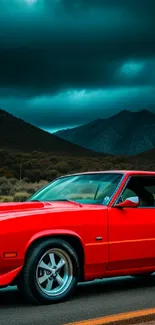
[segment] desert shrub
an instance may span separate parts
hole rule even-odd
[[[32,162],[29,160],[27,160],[23,162],[22,166],[24,170],[31,169],[32,167]]]
[[[27,161],[30,157],[31,156],[30,153],[21,153],[21,156],[23,160],[27,159]]]
[[[32,168],[37,170],[38,169],[42,168],[41,167],[41,164],[39,159],[33,158],[31,161]]]
[[[70,170],[73,170],[71,171],[76,170],[80,170],[80,169],[82,166],[82,161],[81,161],[78,159],[68,159],[67,162],[70,168]]]
[[[15,202],[22,202],[28,199],[30,196],[27,192],[18,192],[14,195],[13,200]]]
[[[2,149],[1,151],[0,149],[0,155],[3,156],[8,156],[8,151],[6,149]]]
[[[55,163],[59,162],[59,160],[60,160],[58,156],[52,155],[50,158],[50,162],[54,164],[57,164]]]
[[[38,189],[37,187],[37,189],[33,186],[30,184],[29,185],[31,186],[26,186],[29,184],[25,184],[25,188],[26,192],[30,195],[34,194]]]
[[[5,170],[5,174],[6,178],[13,178],[14,175],[13,175],[12,171],[7,170],[6,172]]]
[[[123,169],[126,170],[132,170],[133,168],[133,166],[131,164],[125,163],[123,164],[122,165]]]
[[[32,170],[25,170],[24,175],[24,176],[29,178],[29,180],[33,182],[38,181],[42,178],[42,174],[40,169],[34,169]]]
[[[20,173],[20,167],[19,163],[15,163],[15,161],[11,166],[11,168],[13,172],[14,177],[19,179]]]
[[[58,177],[59,173],[57,170],[53,169],[49,170],[47,170],[44,174],[45,178],[49,181],[53,180],[54,178]]]
[[[4,161],[7,166],[10,166],[13,162],[14,160],[12,156],[10,155],[8,155],[5,159]]]
[[[65,162],[59,162],[55,165],[55,169],[62,173],[66,173],[70,170],[70,166]]]
[[[102,169],[100,170],[104,169],[102,170],[110,170],[114,167],[113,166],[111,162],[107,162],[102,165]]]
[[[5,169],[4,168],[0,168],[0,177],[5,175]]]
[[[23,181],[26,183],[29,183],[30,181],[28,177],[23,177]]]
[[[18,179],[18,182],[13,186],[14,192],[21,192],[25,191],[25,182],[22,180],[19,181]]]
[[[4,183],[7,183],[8,181],[6,177],[5,176],[1,176],[0,179],[0,185]]]
[[[49,157],[45,158],[44,158],[40,160],[40,165],[44,168],[46,165],[46,168],[50,168],[51,164]]]
[[[32,156],[34,157],[38,157],[39,153],[39,152],[35,150],[33,151],[32,152]]]
[[[15,178],[10,178],[9,181],[11,184],[12,185],[14,185],[19,181]]]
[[[23,187],[25,189],[23,190],[30,194],[32,194],[39,190],[40,188],[47,184],[47,182],[37,182],[33,183],[25,183]]]
[[[13,196],[0,196],[0,201],[1,203],[8,202],[13,202]]]
[[[11,191],[11,187],[12,187],[10,183],[9,182],[8,180],[7,182],[1,183],[0,186],[0,195],[9,195]]]

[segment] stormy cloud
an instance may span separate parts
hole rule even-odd
[[[123,109],[139,110],[145,108],[155,112],[155,0],[149,0],[33,0],[0,0],[0,106],[13,114],[49,131],[82,124],[90,120],[103,117],[107,117]]]

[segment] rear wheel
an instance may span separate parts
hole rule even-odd
[[[79,260],[77,255],[75,251],[71,245],[65,241],[60,239],[49,239],[38,244],[30,250],[26,259],[24,267],[19,281],[17,286],[19,290],[30,303],[54,303],[63,301],[69,298],[76,288],[79,278],[80,273]]]

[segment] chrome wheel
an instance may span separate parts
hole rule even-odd
[[[76,252],[72,246],[66,241],[60,238],[45,238],[45,239],[35,243],[28,251],[24,266],[19,278],[17,286],[19,290],[28,302],[35,304],[42,304],[58,303],[67,300],[74,293],[80,278],[80,265],[78,256]]]
[[[37,284],[41,291],[45,294],[49,296],[54,297],[62,294],[67,290],[71,283],[73,278],[73,269],[72,262],[69,256],[64,250],[57,248],[53,248],[49,250],[48,250],[40,259],[36,269],[36,278]]]

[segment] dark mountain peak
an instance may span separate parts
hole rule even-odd
[[[135,112],[133,112],[125,109],[116,114],[117,115],[131,115]]]
[[[0,116],[9,116],[9,113],[8,113],[0,108]],[[10,115],[11,115],[11,114],[10,113]]]
[[[130,117],[133,116],[134,112],[133,112],[125,109],[121,111],[110,117],[109,119],[119,119],[128,118],[130,115]]]
[[[36,127],[32,125],[19,118],[15,116],[10,113],[7,112],[7,111],[0,109],[0,117],[1,121],[5,122],[4,121],[5,118],[5,121],[9,121],[10,124],[11,122],[11,121],[15,123],[17,123],[18,120],[18,124],[22,124],[26,126],[26,124],[32,127]]]
[[[103,152],[106,154],[113,154],[134,155],[144,151],[150,149],[155,146],[155,115],[148,110],[144,109],[140,111],[135,112],[128,110],[124,109],[124,110],[106,119],[97,119],[75,129],[72,129],[72,132],[68,131],[64,132],[59,131],[59,136],[71,142],[82,146],[89,149],[93,150],[97,152]]]
[[[22,119],[16,117],[1,109],[0,110],[0,148],[12,150],[27,151],[32,151],[34,150],[46,152],[52,152],[55,154],[67,155],[88,156],[97,155],[93,151],[72,143],[69,140],[61,139],[58,137],[42,130],[35,126],[22,120]]]
[[[100,125],[104,120],[105,119],[97,119],[92,121],[91,121],[83,125],[80,125],[72,128],[68,128],[66,129],[60,130],[54,133],[54,134],[59,136],[60,135],[66,134],[67,133],[71,134],[79,131],[80,129],[80,133],[81,132],[86,129],[93,128],[96,126]]]
[[[132,111],[124,109],[125,110],[123,110],[116,114],[111,117],[111,118],[118,117],[118,118],[123,117],[123,118],[127,116],[133,116],[135,119],[136,115],[137,117],[140,116],[150,116],[155,117],[155,114],[150,111],[146,109],[143,109],[139,111]]]
[[[133,120],[133,122],[134,122],[139,119],[144,120],[144,122],[145,122],[151,119],[155,119],[155,114],[148,110],[144,109],[135,112],[124,109],[118,113],[107,119],[107,121],[115,122],[126,123],[126,122],[129,123]]]
[[[155,117],[155,114],[152,112],[146,109],[144,109],[136,113],[139,115],[144,116],[146,116]]]
[[[153,114],[151,112],[146,109],[143,109],[138,112],[140,113],[150,113]]]
[[[100,119],[96,119],[89,122],[84,125],[85,126],[92,126],[95,125],[93,126],[101,124],[105,119],[104,119],[98,118]]]

